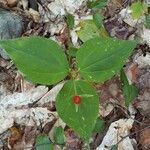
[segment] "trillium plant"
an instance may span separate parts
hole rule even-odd
[[[122,67],[126,62],[128,58],[131,54],[137,43],[135,41],[123,40],[105,37],[96,37],[91,39],[87,41],[77,50],[76,57],[76,67],[70,67],[69,61],[69,57],[59,45],[55,41],[41,37],[32,36],[30,37],[24,37],[16,39],[8,40],[4,40],[0,41],[0,47],[4,48],[9,54],[14,63],[17,67],[22,73],[26,79],[34,83],[49,85],[55,84],[63,80],[67,80],[62,88],[58,94],[56,100],[56,108],[59,115],[65,123],[81,136],[80,137],[86,140],[90,137],[95,126],[96,121],[99,115],[99,105],[100,97],[97,93],[96,89],[94,88],[93,84],[98,83],[102,83],[114,76],[115,74],[119,73]]]

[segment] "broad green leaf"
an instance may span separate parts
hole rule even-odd
[[[98,28],[102,27],[103,23],[103,19],[104,17],[98,12],[93,15],[93,19],[95,23]]]
[[[146,17],[145,24],[146,28],[150,29],[150,14],[146,15]]]
[[[138,90],[134,85],[130,85],[128,82],[128,80],[123,69],[121,71],[121,79],[122,83],[123,87],[122,85],[123,92],[125,99],[125,104],[127,108],[134,100],[138,95]]]
[[[71,29],[74,27],[74,16],[68,13],[66,16],[66,19],[68,27]]]
[[[89,8],[94,9],[100,9],[106,6],[107,2],[107,0],[95,0],[91,1],[87,1],[89,2],[87,4]]]
[[[54,139],[56,144],[60,145],[64,145],[65,141],[64,143],[64,131],[62,127],[55,127],[54,132]]]
[[[91,85],[84,81],[80,80],[71,80],[67,82],[66,82],[64,86],[60,92],[59,93],[56,100],[56,108],[59,115],[65,123],[69,126],[74,129],[74,131],[78,133],[82,139],[88,139],[91,135],[95,125],[97,117],[98,117],[99,103],[99,98],[96,92],[96,91]],[[77,95],[81,96],[81,103],[78,105],[74,104],[73,100],[73,96],[74,96]]]
[[[145,14],[143,13],[147,13],[147,5],[146,5],[143,3],[139,1],[132,3],[131,7],[130,5],[130,10],[131,8],[133,18],[138,19],[142,16]]]
[[[80,48],[77,53],[77,66],[81,76],[87,80],[94,82],[103,82],[109,79],[114,75],[119,72],[122,67],[126,62],[132,51],[136,45],[136,42],[134,41],[121,40],[117,39],[109,38],[102,38],[98,37],[100,38],[94,38],[84,43]]]
[[[36,137],[36,143],[35,144],[36,150],[53,150],[53,145],[48,136],[46,135],[40,135]]]
[[[100,36],[100,32],[93,20],[84,20],[82,21],[81,21],[79,25],[80,29],[77,33],[80,39],[84,42],[92,38]]]
[[[61,80],[63,80],[66,75],[67,75],[69,66],[65,55],[62,48],[55,42],[49,39],[34,36],[32,37],[25,37],[16,39],[8,40],[4,40],[0,41],[0,46],[6,50],[7,51],[19,70],[23,73],[25,77],[33,82],[43,84],[52,84],[56,83]]]
[[[100,117],[98,117],[93,131],[95,133],[99,133],[104,129],[105,125],[105,124],[104,120]]]

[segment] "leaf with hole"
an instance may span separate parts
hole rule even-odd
[[[56,100],[56,108],[59,115],[65,123],[73,129],[79,134],[81,138],[86,139],[88,139],[91,135],[93,130],[98,116],[99,104],[99,98],[97,94],[95,89],[88,83],[84,81],[80,80],[69,80],[71,81],[67,81],[62,89],[59,93]],[[81,103],[77,105],[77,104],[74,103],[73,98],[75,95],[79,95],[81,98]]]
[[[136,46],[136,42],[134,41],[122,40],[105,37],[105,38],[100,37],[98,38],[94,38],[89,40],[82,45],[79,49],[77,53],[77,65],[80,75],[85,79],[89,81],[96,82],[103,82],[109,79],[117,73],[119,72],[122,67],[126,62],[128,58],[132,52],[135,46]]]
[[[25,77],[33,82],[43,84],[52,84],[56,83],[61,80],[63,80],[68,73],[69,67],[66,56],[65,55],[62,48],[55,42],[49,39],[34,36],[32,37],[25,37],[16,39],[8,40],[4,40],[0,41],[0,46],[6,50],[7,51],[19,70],[23,73]]]

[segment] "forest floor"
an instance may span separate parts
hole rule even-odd
[[[102,1],[105,5],[97,12],[104,14],[103,25],[100,32],[105,36],[115,37],[121,39],[134,39],[138,37],[141,42],[138,44],[128,62],[123,66],[130,85],[134,85],[138,90],[138,95],[131,103],[127,109],[125,105],[121,81],[119,75],[116,75],[104,83],[95,85],[97,92],[101,94],[99,115],[103,118],[105,126],[102,131],[94,132],[90,140],[90,149],[105,150],[115,149],[122,150],[150,150],[150,29],[145,27],[144,18],[145,17],[142,13],[138,19],[132,18],[129,10],[131,5],[130,1],[120,0],[111,0],[107,2],[103,0]],[[65,141],[63,147],[64,150],[86,150],[89,148],[83,140],[59,118],[55,106],[55,100],[58,93],[62,88],[64,83],[63,81],[55,85],[50,86],[38,85],[28,82],[17,69],[6,52],[0,49],[0,150],[10,150],[8,149],[18,150],[35,149],[40,150],[40,146],[36,145],[36,137],[40,135],[48,135],[53,142],[55,127],[61,126],[64,131]],[[50,38],[58,42],[64,49],[68,47],[67,43],[71,41],[74,47],[78,48],[84,40],[91,38],[99,32],[92,23],[87,24],[86,20],[92,19],[92,14],[94,10],[87,5],[87,0],[4,0],[0,0],[0,39],[6,39],[33,35],[42,36],[46,38]],[[69,29],[66,16],[68,13],[74,16],[74,24],[72,29]],[[60,145],[54,144],[54,149],[56,150],[63,149]],[[92,35],[87,35],[89,31]]]

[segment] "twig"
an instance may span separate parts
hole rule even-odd
[[[132,118],[128,113],[128,112],[127,108],[120,105],[119,104],[110,102],[112,104],[116,106],[114,107],[117,107],[121,109],[126,115],[128,119],[131,119],[140,124],[145,125],[150,125],[150,124],[145,123],[141,122],[136,119]]]
[[[135,132],[129,134],[123,137],[122,138],[122,139],[118,141],[115,145],[117,145],[122,142],[122,141],[128,137],[140,132],[141,132],[146,129],[149,128],[150,128],[150,125],[142,129]],[[112,150],[112,147],[111,148]]]

